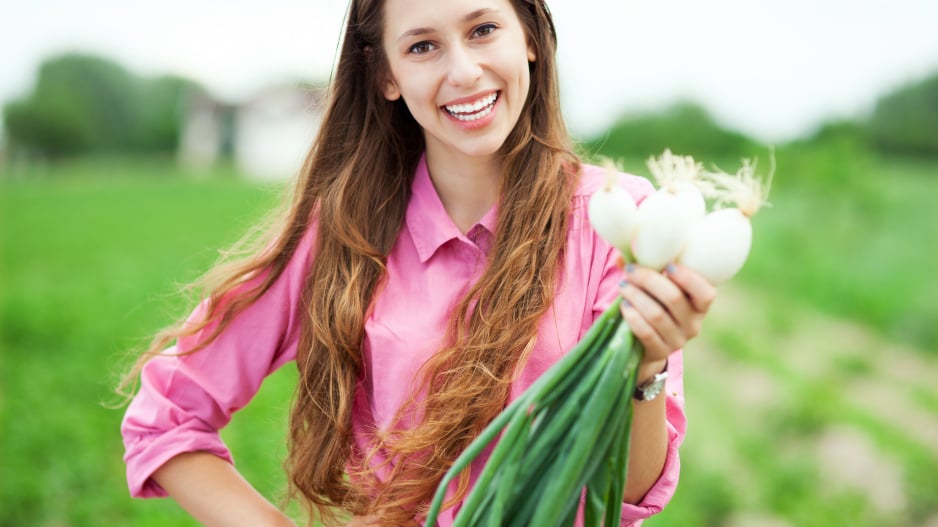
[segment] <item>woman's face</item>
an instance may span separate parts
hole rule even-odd
[[[517,122],[530,87],[529,62],[536,60],[533,48],[509,0],[385,0],[384,43],[391,77],[385,83],[384,96],[390,100],[403,99],[410,112],[423,129],[428,151],[436,155],[465,156],[491,156],[498,151]]]

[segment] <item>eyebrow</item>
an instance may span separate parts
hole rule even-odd
[[[471,12],[464,16],[462,20],[463,23],[467,23],[484,16],[490,13],[494,13],[498,11],[497,9],[486,8],[482,8]],[[435,30],[428,27],[421,27],[419,28],[415,28],[405,31],[398,39],[399,41],[409,37],[420,36],[431,33]]]

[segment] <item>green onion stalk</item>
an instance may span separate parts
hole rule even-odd
[[[617,299],[596,321],[576,346],[542,375],[495,418],[455,461],[440,483],[426,517],[425,525],[435,525],[450,483],[498,437],[489,458],[455,518],[454,527],[479,526],[512,526],[565,527],[573,524],[584,496],[585,526],[619,525],[627,470],[632,411],[632,398],[643,349],[620,314],[621,299]]]

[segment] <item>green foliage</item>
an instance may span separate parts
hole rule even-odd
[[[905,85],[878,100],[869,123],[869,131],[872,141],[884,152],[903,153],[938,156],[938,72],[925,79]]]
[[[736,158],[750,156],[765,149],[742,134],[724,129],[700,106],[692,103],[679,103],[661,112],[624,117],[605,133],[584,143],[585,149],[592,153],[610,156],[636,156],[645,158],[659,154],[666,148],[670,148],[673,152],[705,158],[721,157]]]
[[[663,513],[647,522],[649,526],[717,525],[880,526],[924,525],[937,512],[935,468],[938,452],[927,428],[933,412],[921,401],[920,393],[936,394],[931,374],[937,359],[918,350],[894,348],[888,339],[859,326],[825,316],[805,305],[799,297],[755,293],[751,288],[742,296],[731,282],[720,294],[701,337],[685,348],[685,382],[689,420],[687,440],[681,449],[682,473],[677,495]],[[856,360],[870,363],[871,368],[855,369]],[[788,285],[780,283],[762,291],[782,290]]]
[[[938,454],[928,436],[938,397],[933,382],[937,283],[929,279],[935,256],[938,216],[929,200],[938,190],[934,163],[877,157],[853,148],[801,147],[780,148],[771,207],[756,215],[753,254],[740,276],[723,290],[715,307],[733,305],[732,287],[747,287],[747,301],[729,313],[713,313],[685,355],[689,433],[681,451],[682,473],[677,495],[663,513],[645,523],[650,526],[725,525],[923,525],[938,513]],[[175,283],[190,281],[213,262],[218,248],[237,238],[266,208],[278,202],[277,191],[240,182],[227,172],[205,180],[188,179],[169,163],[156,160],[111,159],[48,165],[39,176],[0,180],[0,490],[0,526],[198,525],[169,500],[131,500],[127,495],[118,429],[122,411],[105,410],[124,353],[186,310],[175,297]],[[279,500],[286,477],[280,468],[295,368],[288,366],[268,379],[260,393],[223,432],[242,473],[269,498]],[[872,452],[899,467],[907,508],[893,512],[877,510],[868,496],[830,486],[818,456],[817,440],[833,427],[846,427],[867,439]],[[843,314],[865,325],[858,336],[842,329],[824,333],[818,324],[823,315],[812,308]],[[870,384],[898,397],[899,404],[877,405]],[[902,340],[922,345],[904,352],[893,345]]]
[[[68,162],[51,166],[42,176],[0,181],[0,419],[0,526],[198,525],[169,500],[131,501],[126,491],[119,426],[123,410],[109,410],[101,404],[116,400],[112,392],[129,350],[146,344],[148,335],[172,322],[188,309],[175,293],[178,284],[192,280],[217,258],[216,249],[236,240],[263,211],[279,201],[279,192],[241,182],[223,172],[195,181],[168,163],[154,159],[140,160],[112,159],[105,162]],[[278,460],[283,458],[286,413],[296,374],[288,367],[274,375],[251,405],[225,432],[240,468],[263,493],[274,500],[278,499],[286,481]]]
[[[890,156],[933,158],[938,157],[938,72],[925,79],[907,84],[879,98],[870,117],[835,120],[823,124],[810,137],[793,141],[792,146],[820,149],[838,149],[871,150]]]
[[[831,312],[871,324],[897,341],[938,351],[938,330],[932,321],[938,320],[938,282],[929,279],[938,255],[938,211],[932,203],[936,190],[934,175],[938,170],[935,163],[873,156],[861,150],[801,147],[782,149],[777,153],[778,167],[771,198],[773,206],[762,211],[754,219],[755,236],[751,256],[739,279],[751,285],[782,283],[787,287],[779,293],[791,294]]]
[[[3,109],[8,140],[18,149],[50,158],[93,152],[172,152],[178,144],[182,105],[187,95],[198,88],[193,82],[178,77],[166,76],[153,79],[138,78],[114,62],[96,56],[69,54],[48,59],[40,67],[37,82],[31,94],[21,99],[10,102]]]
[[[811,146],[818,147],[822,146],[826,149],[860,149],[867,148],[871,143],[868,124],[860,121],[847,119],[824,122],[809,139],[797,141],[793,144],[800,146],[807,147]]]

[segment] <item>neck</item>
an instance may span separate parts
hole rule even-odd
[[[428,148],[427,155],[427,166],[431,179],[445,209],[460,231],[465,233],[487,213],[497,201],[501,182],[501,163],[497,156],[477,157],[462,156],[456,157],[449,154],[436,155]]]

